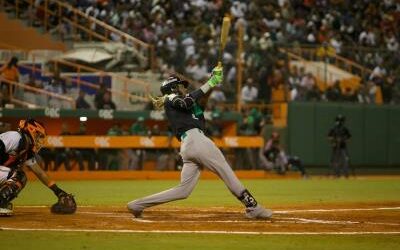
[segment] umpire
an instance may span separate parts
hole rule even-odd
[[[333,169],[335,176],[338,178],[343,174],[347,179],[349,175],[349,157],[347,149],[347,142],[352,137],[348,129],[345,125],[345,116],[338,114],[335,119],[335,124],[330,130],[328,136],[332,146],[331,161],[331,165]]]

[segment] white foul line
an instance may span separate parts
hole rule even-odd
[[[348,208],[328,209],[306,209],[292,210],[288,210],[274,211],[274,213],[279,214],[293,213],[310,212],[337,212],[356,211],[367,211],[386,210],[400,210],[400,207],[382,207],[380,208]]]
[[[196,231],[192,230],[190,231],[168,230],[122,230],[100,229],[71,229],[67,228],[63,229],[45,228],[37,229],[39,228],[18,228],[0,227],[0,232],[1,230],[8,231],[38,231],[61,232],[90,232],[123,233],[155,233],[178,234],[225,234],[248,235],[372,235],[372,234],[376,235],[380,234],[395,235],[400,234],[400,231],[384,232],[386,231],[377,231],[355,232],[344,232],[346,231],[338,232],[266,232],[244,231],[218,231],[212,230]]]

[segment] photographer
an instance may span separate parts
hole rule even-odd
[[[349,157],[347,149],[347,143],[351,136],[350,132],[344,124],[345,122],[345,117],[340,114],[335,117],[335,125],[330,130],[328,136],[332,146],[331,161],[331,165],[333,169],[335,175],[338,179],[343,172],[343,174],[347,179],[349,175]]]

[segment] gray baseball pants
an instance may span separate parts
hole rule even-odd
[[[228,188],[236,197],[240,197],[245,188],[239,180],[227,162],[221,151],[219,149],[200,129],[195,128],[185,132],[187,133],[181,144],[180,153],[184,162],[181,174],[181,181],[179,185],[173,188],[142,198],[132,201],[128,203],[128,209],[136,211],[141,211],[149,207],[168,202],[187,198],[191,193],[196,185],[200,176],[200,166],[203,166],[215,173],[222,179]]]

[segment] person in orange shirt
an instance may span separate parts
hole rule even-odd
[[[1,75],[1,79],[0,77],[1,82],[0,87],[1,85],[1,91],[6,102],[10,99],[10,95],[14,93],[15,87],[11,85],[9,81],[18,82],[19,78],[18,63],[18,58],[14,57],[12,57],[9,62],[1,67],[0,71]],[[10,92],[10,86],[12,86],[11,91],[11,93]]]

